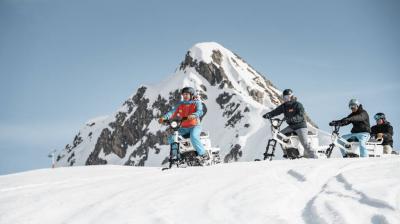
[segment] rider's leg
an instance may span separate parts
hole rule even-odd
[[[288,126],[286,127],[280,131],[282,134],[286,134],[295,131],[293,129]]]
[[[347,134],[340,137],[344,139],[347,140],[353,137],[355,135],[351,134]],[[340,146],[339,148],[343,157],[347,155],[346,154],[345,150],[343,150]],[[345,147],[344,144],[343,146]]]
[[[386,154],[391,154],[392,153],[392,149],[391,145],[383,145],[383,153]]]
[[[206,152],[203,145],[200,140],[201,126],[197,125],[191,128],[190,129],[190,137],[192,144],[196,151],[198,155],[202,156],[205,155]]]
[[[315,158],[314,151],[311,150],[311,145],[309,141],[308,140],[308,129],[306,128],[302,128],[295,130],[295,131],[299,138],[300,142],[303,146],[304,150],[304,157],[307,158]]]
[[[285,135],[288,133],[293,132],[294,130],[288,126],[287,127],[281,130],[280,132]],[[282,144],[281,147],[283,152],[283,156],[286,156],[287,155],[287,151],[286,150],[283,146]]]
[[[175,142],[175,138],[174,134],[172,134],[168,136],[168,142],[171,148],[170,154],[171,158],[178,158],[178,145],[176,144],[172,144]]]
[[[186,134],[190,133],[191,129],[190,131],[190,128],[181,128],[178,130],[178,134],[182,136],[182,135],[186,135]],[[167,139],[169,144],[172,144],[174,141],[175,136],[174,135],[175,133],[174,132],[170,134]]]
[[[169,135],[167,139],[172,149],[172,151],[171,152],[173,157],[177,157],[179,158],[178,152],[178,148],[177,146],[179,145],[175,144],[171,144],[175,142],[175,133],[173,133]],[[178,130],[178,134],[180,135],[184,135],[190,132],[190,130],[185,128],[181,128]]]
[[[354,136],[359,140],[360,146],[360,157],[368,157],[368,151],[366,147],[366,143],[369,139],[370,138],[370,134],[366,132],[362,132],[364,133],[355,133]]]

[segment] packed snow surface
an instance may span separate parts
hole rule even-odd
[[[0,176],[0,224],[36,223],[40,224],[71,223],[141,223],[175,223],[179,224],[200,223],[314,223],[400,223],[400,157],[386,158],[309,160],[303,159],[291,161],[283,160],[222,164],[211,167],[192,167],[162,171],[158,167],[101,166],[75,167],[37,170],[23,173]]]

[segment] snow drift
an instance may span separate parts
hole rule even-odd
[[[214,223],[293,223],[297,224],[306,223],[375,223],[400,223],[400,157],[387,158],[308,160],[303,159],[290,161],[286,160],[267,162],[242,162],[225,164],[209,167],[193,167],[163,171],[154,167],[108,166],[94,166],[48,169],[39,170],[3,176],[0,176],[0,223],[7,224],[29,223],[34,224],[115,223],[173,223],[178,224],[197,223],[201,224]]]

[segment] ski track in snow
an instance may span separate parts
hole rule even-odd
[[[45,224],[50,223],[166,223],[295,223],[400,223],[400,157],[385,158],[311,160],[244,162],[217,165],[212,167],[193,167],[163,171],[159,168],[145,167],[100,166],[46,169],[11,175],[0,176],[0,224],[35,223]]]

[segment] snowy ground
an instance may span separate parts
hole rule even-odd
[[[400,158],[392,158],[378,159],[345,159],[250,162],[223,164],[212,167],[176,169],[162,172],[159,168],[144,167],[102,166],[45,169],[10,175],[0,176],[0,224],[32,223],[45,224],[68,223],[179,223],[183,224],[194,223],[346,223],[400,223]]]

